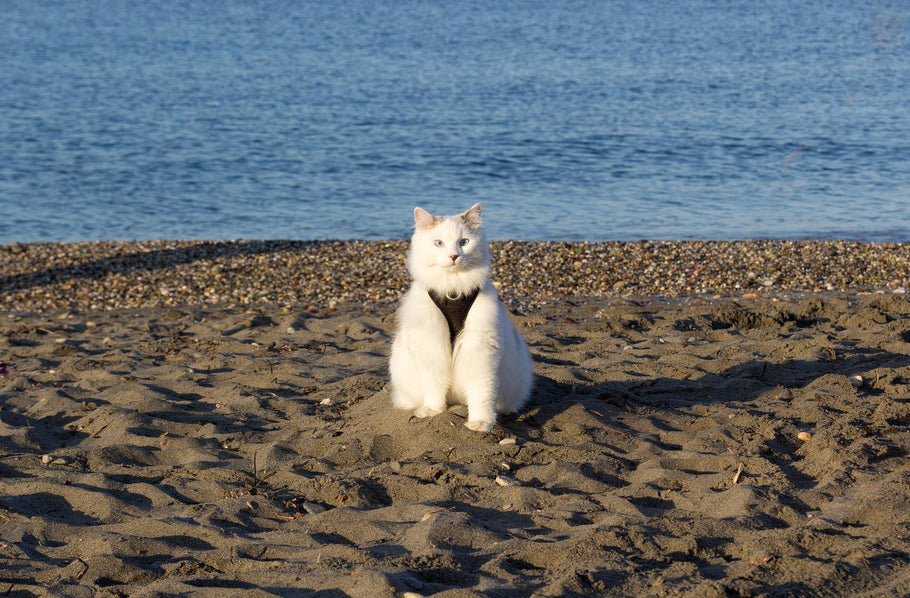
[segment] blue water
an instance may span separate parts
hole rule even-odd
[[[491,238],[584,240],[779,238],[845,238],[910,241],[910,6],[906,2],[754,0],[732,1],[388,0],[282,1],[0,0],[0,242],[173,238],[400,238],[409,234],[413,205],[448,214],[482,201]]]

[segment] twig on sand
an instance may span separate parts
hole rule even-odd
[[[738,466],[738,468],[733,478],[732,482],[733,486],[737,484],[742,473],[744,469],[744,465],[741,461]]]

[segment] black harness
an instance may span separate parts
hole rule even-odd
[[[481,288],[477,288],[467,294],[461,295],[454,299],[438,294],[432,290],[428,291],[429,296],[442,313],[448,324],[450,335],[450,340],[453,345],[458,334],[464,327],[465,320]]]

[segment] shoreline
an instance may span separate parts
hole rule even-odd
[[[0,307],[10,312],[40,312],[59,309],[103,311],[137,307],[270,304],[331,309],[347,304],[372,308],[394,304],[408,287],[408,276],[404,262],[408,241],[160,241],[0,244]],[[910,285],[910,244],[833,241],[748,241],[641,241],[631,242],[491,241],[492,276],[506,299],[519,309],[535,308],[549,301],[568,298],[723,296],[788,292],[905,292]]]

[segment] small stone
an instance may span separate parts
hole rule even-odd
[[[408,586],[415,589],[422,589],[426,586],[424,583],[414,578],[415,577],[406,576],[400,579]]]
[[[324,506],[312,502],[306,501],[301,504],[302,508],[309,514],[313,515],[321,513],[327,510]]]
[[[742,299],[751,300],[758,299],[760,296],[756,293],[746,293],[742,295]]]
[[[330,406],[334,403],[332,399],[328,398],[327,398],[320,401],[320,405],[326,406]]]
[[[286,331],[288,334],[292,334],[296,333],[296,329],[292,326],[289,326],[286,330]]]
[[[797,433],[797,437],[800,441],[805,442],[809,441],[812,437],[812,434],[808,432],[804,431]]]
[[[504,487],[513,485],[517,482],[514,479],[507,476],[497,475],[495,481],[498,485]]]
[[[450,409],[453,414],[460,417],[467,418],[469,414],[467,406],[461,405],[456,405]]]
[[[857,388],[862,387],[865,383],[864,378],[858,374],[849,376],[848,378],[851,384]]]
[[[41,457],[42,464],[48,464],[52,462],[54,458],[50,455],[46,454]]]
[[[503,446],[508,445],[515,445],[518,441],[514,438],[502,438],[504,439],[500,440],[498,444]]]

